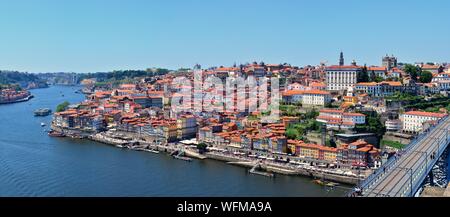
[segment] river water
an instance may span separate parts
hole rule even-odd
[[[51,116],[43,117],[33,117],[33,110],[47,107],[54,110],[58,104],[66,100],[72,103],[77,103],[84,99],[83,95],[74,93],[79,87],[54,86],[44,89],[38,89],[30,91],[35,97],[30,101],[16,104],[0,105],[0,196],[225,196],[229,197],[236,196],[341,196],[345,194],[346,189],[340,188],[331,189],[314,184],[311,179],[302,177],[292,177],[279,175],[272,179],[261,176],[248,174],[247,169],[212,160],[187,162],[173,159],[165,154],[156,154],[120,149],[90,141],[48,137],[44,131],[50,124]],[[41,122],[47,123],[47,127],[40,127]]]

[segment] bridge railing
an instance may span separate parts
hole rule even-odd
[[[442,154],[444,153],[447,148],[449,140],[448,134],[445,133],[446,137],[439,141],[438,142],[438,146],[436,151],[434,152],[435,149],[431,150],[431,153],[435,152],[435,157],[431,159],[428,155],[427,155],[419,161],[414,164],[415,165],[419,164],[420,166],[414,170],[410,176],[410,181],[412,178],[412,181],[406,182],[403,184],[400,190],[397,194],[401,194],[398,196],[413,196],[418,190],[422,184],[426,177],[433,168],[433,167],[437,162]]]
[[[387,174],[391,171],[391,170],[401,158],[396,156],[395,157],[391,157],[388,161],[375,171],[362,182],[358,185],[358,189],[359,188],[363,191],[369,189]],[[414,138],[408,146],[400,151],[401,155],[403,155],[409,153],[412,149],[416,147],[416,145],[431,133],[437,127],[441,124],[448,120],[450,116],[447,116],[437,121],[437,123],[429,128],[423,133],[419,134],[416,138]],[[354,192],[354,188],[353,190],[349,192],[348,196],[352,195]]]

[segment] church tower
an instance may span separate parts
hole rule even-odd
[[[342,66],[344,66],[344,55],[342,51],[340,54],[340,56],[339,65]]]

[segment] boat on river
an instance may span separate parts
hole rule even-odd
[[[151,149],[146,149],[143,151],[157,154],[159,154],[159,151]]]
[[[48,132],[48,135],[52,137],[64,137],[65,136],[64,133],[55,131],[54,130],[50,130],[52,131]]]
[[[51,114],[52,110],[48,108],[41,108],[34,111],[34,116],[47,116]]]

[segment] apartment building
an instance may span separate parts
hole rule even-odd
[[[405,112],[402,116],[401,114],[401,119],[403,123],[403,131],[407,133],[413,133],[413,134],[421,132],[424,128],[423,127],[425,123],[430,122],[428,123],[433,123],[447,116],[446,114],[429,112],[415,111]]]
[[[302,105],[307,107],[310,106],[324,106],[328,103],[331,102],[331,96],[330,92],[321,90],[290,90],[283,92],[282,97],[283,95],[283,101],[289,103],[302,103]]]
[[[327,124],[327,128],[338,129],[352,129],[358,124],[365,124],[366,120],[364,114],[357,113],[353,113],[345,112],[344,110],[332,109],[321,109],[319,115],[316,119],[319,122]]]

